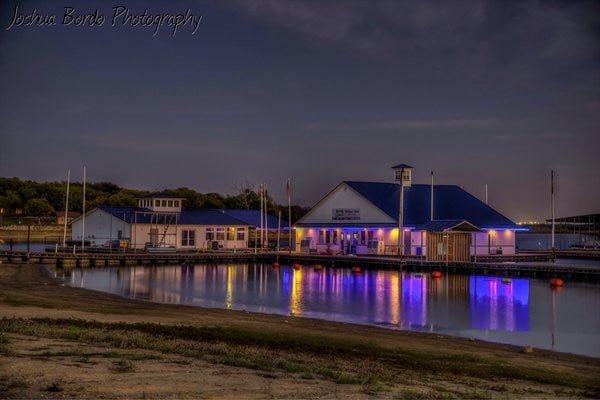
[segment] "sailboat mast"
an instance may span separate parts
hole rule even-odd
[[[268,214],[267,209],[267,195],[268,197],[267,190],[267,186],[265,182],[264,185],[264,189],[265,193],[264,197],[265,205],[264,209],[265,229],[265,238],[267,250],[268,250],[269,247],[268,242],[268,223],[267,218]]]
[[[63,241],[63,249],[66,245],[66,241],[67,221],[68,208],[69,198],[69,194],[70,174],[70,170],[68,170],[67,175],[67,183],[66,198],[65,203],[64,220]]]
[[[552,218],[551,239],[552,254],[554,257],[555,251],[555,203],[554,182],[554,170],[551,170],[551,208]]]
[[[85,244],[85,224],[86,202],[86,167],[84,164],[83,169],[83,185],[82,216],[82,230],[81,243],[82,251],[84,250]]]

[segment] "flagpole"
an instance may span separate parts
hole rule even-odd
[[[66,240],[67,222],[68,204],[69,198],[69,194],[70,174],[70,170],[68,170],[67,177],[67,184],[66,197],[65,204],[64,221],[63,242],[63,249],[66,245]]]
[[[83,196],[82,217],[82,239],[81,237],[82,242],[81,244],[82,252],[84,251],[85,241],[84,243],[85,233],[85,224],[86,202],[86,167],[84,164],[83,169]]]
[[[486,182],[485,187],[485,202],[487,206],[488,204],[488,185]]]
[[[434,217],[434,173],[435,172],[431,171],[431,190],[430,197],[431,195],[430,208],[430,221],[433,221]]]
[[[289,177],[288,179],[287,188],[288,188],[287,192],[288,198],[288,218],[289,238],[288,242],[289,248],[289,252],[291,255],[292,247],[292,229],[291,208],[291,181]]]

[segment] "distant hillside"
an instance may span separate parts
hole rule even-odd
[[[16,178],[10,178],[0,177],[0,208],[4,209],[3,215],[44,216],[52,215],[56,211],[64,210],[66,194],[66,182],[38,182]],[[247,184],[235,195],[223,195],[216,193],[201,193],[185,187],[163,190],[167,193],[184,199],[184,208],[250,209],[260,209],[260,203],[259,196],[252,185]],[[117,206],[137,206],[136,197],[152,193],[148,191],[123,188],[113,183],[107,182],[86,183],[86,209],[89,210],[101,204]],[[83,187],[81,182],[70,183],[69,196],[69,210],[82,212]],[[282,210],[282,216],[287,219],[287,205],[278,205],[269,196],[268,201],[269,213],[276,215],[278,211]],[[295,221],[306,213],[309,209],[296,205],[292,205],[292,220]]]

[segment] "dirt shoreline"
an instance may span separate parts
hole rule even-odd
[[[431,398],[598,397],[600,393],[600,359],[536,349],[527,355],[518,347],[429,334],[386,330],[372,327],[292,317],[141,302],[90,290],[62,286],[60,281],[51,277],[44,266],[0,264],[0,314],[5,332],[0,331],[0,372],[0,397],[15,398],[133,398]]]

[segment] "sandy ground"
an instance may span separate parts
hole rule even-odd
[[[457,373],[403,370],[397,378],[375,385],[336,383],[330,379],[281,370],[264,371],[221,364],[183,355],[148,350],[116,348],[106,344],[98,344],[29,335],[18,332],[1,333],[7,343],[0,355],[0,397],[9,398],[214,398],[218,399],[253,398],[415,398],[577,398],[598,396],[597,385],[572,386],[522,378],[502,378],[473,376]],[[313,335],[357,342],[367,342],[383,348],[421,352],[425,355],[442,351],[462,362],[461,357],[474,355],[489,363],[548,371],[558,376],[564,374],[586,382],[600,382],[600,360],[578,356],[535,349],[532,354],[526,354],[518,347],[426,334],[403,332],[316,320],[224,310],[165,305],[130,300],[103,293],[63,286],[48,275],[45,267],[25,265],[0,265],[0,318],[73,318],[111,323],[118,322],[143,322],[256,330],[283,335]],[[350,368],[354,360],[339,360],[340,368]],[[272,354],[285,353],[286,349],[268,349]],[[315,357],[315,363],[325,362]],[[376,359],[368,365],[378,365]]]

